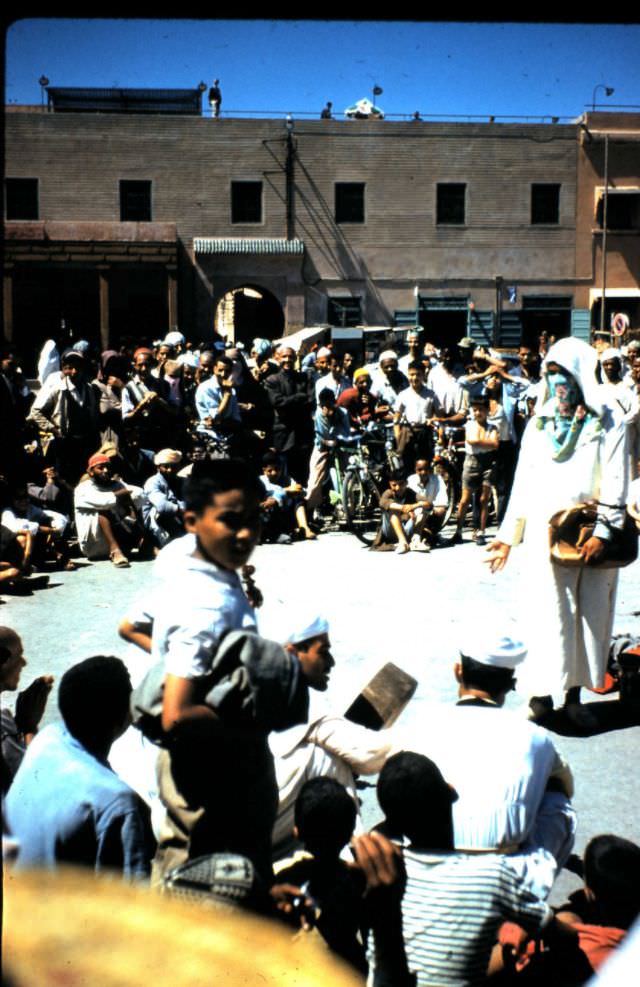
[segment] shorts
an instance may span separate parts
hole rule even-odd
[[[495,481],[496,469],[495,458],[492,454],[482,455],[467,454],[464,461],[462,477],[462,483],[463,489],[468,489],[472,491],[478,490],[483,486],[491,486]]]

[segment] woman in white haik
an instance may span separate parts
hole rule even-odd
[[[511,548],[522,540],[526,554],[521,591],[522,626],[530,653],[519,677],[529,693],[533,719],[553,708],[552,693],[565,692],[565,707],[573,722],[589,727],[593,718],[580,704],[580,687],[602,686],[613,621],[618,570],[598,568],[596,564],[612,534],[607,524],[599,522],[581,550],[585,565],[571,568],[558,566],[549,559],[549,520],[555,512],[590,499],[601,501],[599,511],[614,528],[622,528],[627,487],[627,466],[625,452],[625,428],[614,422],[610,413],[603,407],[595,374],[597,356],[592,347],[572,337],[562,339],[552,346],[544,359],[542,388],[535,413],[524,433],[511,499],[495,541],[489,546],[487,562],[494,573],[505,567]]]

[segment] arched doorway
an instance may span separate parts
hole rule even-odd
[[[248,349],[256,336],[274,340],[284,335],[285,318],[281,304],[271,292],[259,285],[248,284],[232,289],[223,296],[217,306],[215,317],[215,329],[222,335],[237,341],[241,341]]]

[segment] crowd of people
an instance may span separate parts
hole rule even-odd
[[[119,623],[132,660],[96,655],[66,670],[58,689],[59,721],[38,731],[53,681],[43,676],[18,695],[14,714],[2,710],[4,850],[18,868],[71,863],[147,881],[168,893],[181,886],[320,933],[328,947],[376,986],[483,984],[488,975],[499,984],[584,983],[622,941],[640,912],[640,848],[622,836],[603,834],[590,841],[582,863],[571,856],[576,826],[572,772],[543,728],[503,708],[517,676],[531,670],[531,719],[543,719],[559,689],[575,719],[585,721],[579,688],[602,686],[615,602],[615,570],[600,567],[620,529],[626,501],[638,508],[638,439],[640,432],[640,346],[621,351],[597,339],[595,348],[571,338],[519,349],[516,362],[463,338],[455,349],[438,351],[417,330],[408,334],[408,354],[386,347],[373,367],[320,346],[303,355],[256,338],[249,358],[220,341],[195,352],[178,333],[152,348],[103,354],[94,380],[87,344],[43,356],[35,399],[19,373],[15,352],[3,353],[0,393],[10,427],[3,435],[3,587],[29,592],[48,564],[73,568],[75,543],[85,557],[127,567],[133,557],[153,558],[153,580]],[[248,560],[262,536],[274,541],[316,538],[335,456],[355,445],[370,421],[387,423],[401,467],[387,475],[379,536],[402,554],[441,547],[444,502],[432,444],[440,428],[462,428],[466,455],[453,546],[461,541],[468,502],[479,493],[478,544],[485,543],[486,490],[497,481],[503,497],[500,526],[485,555],[492,569],[502,570],[513,546],[523,539],[535,567],[536,589],[548,618],[525,638],[478,627],[459,647],[456,706],[433,711],[422,730],[370,729],[335,711],[316,712],[313,694],[326,692],[333,664],[329,620],[304,600],[291,607],[278,642],[260,636],[256,614],[262,600]],[[542,523],[552,511],[592,496],[602,506],[576,568],[553,568]],[[15,692],[26,660],[19,634],[5,626],[0,629],[0,690]],[[369,833],[362,832],[356,778],[376,774],[381,823]],[[581,873],[585,885],[558,911],[547,903],[558,871],[567,864]],[[474,737],[473,746],[455,743],[461,735]]]
[[[339,354],[327,346],[314,346],[303,356],[284,343],[274,352],[269,340],[255,338],[250,355],[219,340],[195,349],[176,331],[152,347],[121,347],[94,360],[89,345],[82,340],[59,354],[52,340],[44,347],[39,364],[38,387],[28,388],[15,349],[4,346],[0,368],[0,404],[4,424],[0,446],[0,581],[5,592],[31,591],[47,579],[32,574],[46,563],[74,569],[73,546],[87,559],[110,558],[116,566],[127,567],[132,552],[148,558],[182,530],[182,486],[196,460],[238,457],[252,463],[263,476],[263,539],[283,543],[316,537],[338,496],[333,465],[348,456],[376,424],[395,451],[394,467],[380,476],[382,517],[376,546],[394,547],[399,554],[463,542],[469,507],[474,504],[473,539],[485,546],[490,500],[496,490],[498,521],[503,517],[513,481],[522,436],[539,398],[542,365],[550,340],[543,334],[538,351],[524,344],[513,354],[492,351],[465,337],[455,346],[438,349],[418,330],[408,331],[404,356],[394,336],[372,364],[351,353]],[[599,356],[594,383],[599,408],[625,430],[629,468],[634,476],[640,449],[640,343],[631,342],[624,352],[596,339]],[[450,435],[457,439],[463,466],[454,533],[445,541],[441,532],[449,492],[438,464],[438,451]]]

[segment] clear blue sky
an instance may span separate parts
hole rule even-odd
[[[6,41],[6,103],[33,104],[40,103],[39,77],[44,73],[55,86],[190,88],[219,76],[223,94],[223,111],[298,112],[318,113],[328,99],[333,101],[335,113],[370,92],[375,82],[385,90],[376,102],[389,114],[497,115],[574,117],[583,112],[597,83],[615,87],[615,94],[608,99],[598,90],[597,103],[640,107],[640,25],[482,24],[395,22],[49,19],[25,19],[10,26]]]

